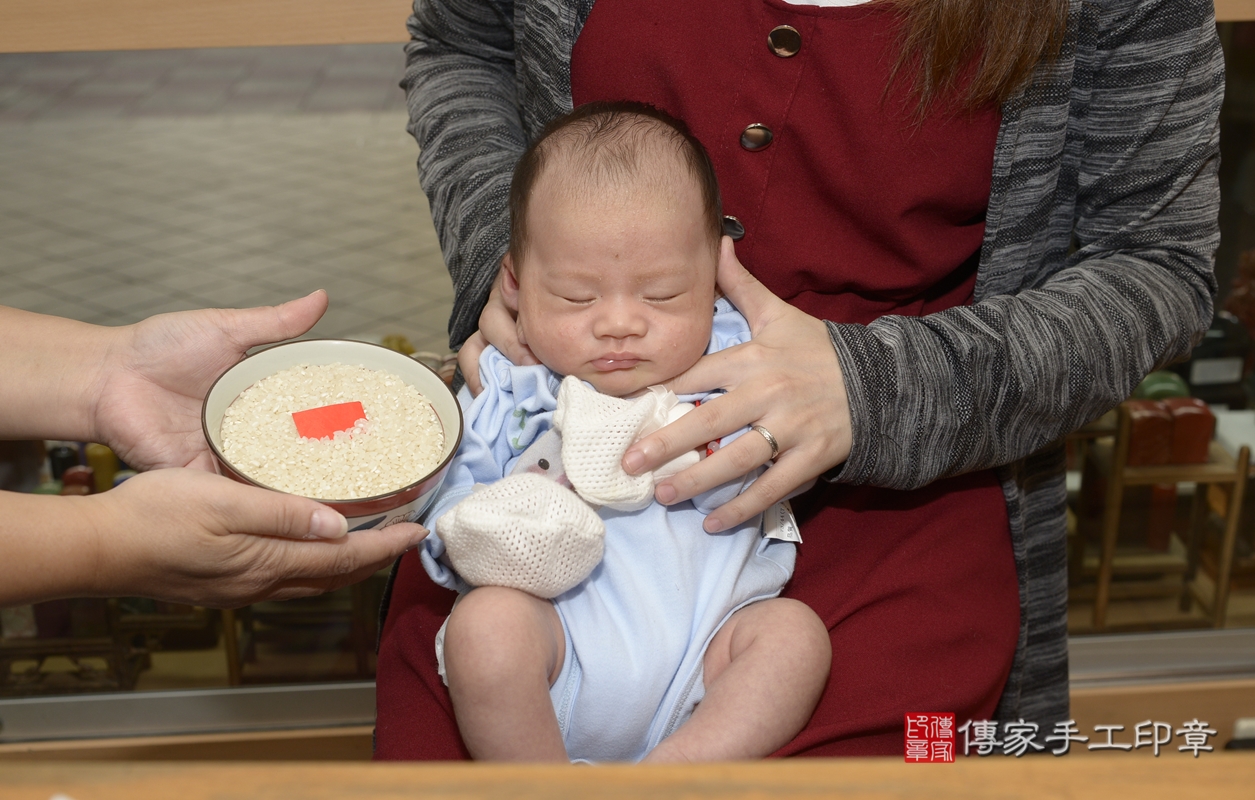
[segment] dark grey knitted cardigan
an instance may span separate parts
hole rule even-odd
[[[837,481],[909,490],[966,471],[998,467],[1007,502],[1023,612],[1018,649],[998,710],[998,718],[1037,721],[1044,729],[1068,716],[1066,629],[1065,493],[1062,436],[1122,401],[1148,371],[1188,353],[1213,316],[1213,260],[1218,241],[1218,115],[1223,93],[1223,63],[1210,0],[1072,0],[1062,56],[1042,68],[1033,87],[1003,106],[974,304],[919,318],[886,316],[869,325],[828,324],[844,372],[853,421],[853,449]],[[507,192],[513,166],[526,141],[550,119],[572,108],[569,55],[594,0],[415,0],[405,81],[412,131],[420,146],[419,168],[456,293],[449,334],[455,348],[473,331],[508,239]]]

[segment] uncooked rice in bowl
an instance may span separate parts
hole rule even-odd
[[[264,378],[241,393],[225,412],[221,427],[222,453],[232,465],[256,482],[284,492],[322,500],[351,500],[382,495],[402,488],[424,477],[439,465],[445,432],[427,397],[398,377],[383,371],[336,363],[327,365],[298,365]],[[352,429],[335,433],[334,438],[301,439],[292,416],[293,412],[359,400],[367,417]]]

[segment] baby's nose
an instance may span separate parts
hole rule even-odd
[[[647,319],[641,304],[633,300],[623,299],[612,299],[608,302],[603,302],[595,325],[594,334],[600,337],[621,338],[644,335],[648,328]]]

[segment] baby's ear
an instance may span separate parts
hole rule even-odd
[[[501,288],[504,300],[509,308],[517,311],[518,307],[519,284],[512,256],[508,251],[501,260]]]
[[[518,316],[520,289],[512,256],[508,251],[502,258],[500,272],[502,298],[507,307],[514,312],[516,319],[516,333],[520,345],[527,345],[523,326]]]

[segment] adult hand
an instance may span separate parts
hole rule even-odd
[[[93,505],[90,521],[96,531],[90,561],[95,570],[88,586],[92,594],[111,596],[136,594],[170,601],[215,607],[237,607],[262,600],[280,600],[323,593],[363,580],[418,543],[428,532],[418,524],[402,523],[380,530],[347,531],[344,517],[313,500],[236,483],[224,477],[187,469],[164,469],[137,475],[109,492],[81,499]]]
[[[676,393],[695,393],[722,388],[728,391],[628,448],[622,463],[631,475],[654,469],[683,453],[751,425],[761,425],[773,435],[779,446],[778,458],[749,489],[708,516],[703,527],[710,532],[723,530],[758,514],[810,480],[846,460],[851,448],[851,421],[843,375],[825,324],[779,299],[744,269],[736,258],[731,239],[723,237],[717,278],[721,289],[747,318],[753,335],[750,342],[706,356],[667,385]],[[751,431],[697,464],[658,483],[654,493],[659,502],[670,504],[692,498],[771,460],[772,449],[765,437]]]
[[[206,393],[220,374],[243,358],[249,348],[298,336],[312,328],[328,307],[327,294],[320,290],[305,297],[276,306],[245,309],[210,309],[161,314],[119,330],[99,367],[91,416],[95,428],[92,440],[109,444],[127,464],[139,470],[186,466],[212,471],[212,458],[201,428],[201,406]]]
[[[540,364],[528,346],[520,342],[516,322],[518,308],[508,303],[501,288],[503,280],[514,280],[513,276],[504,267],[499,270],[479,320],[479,330],[466,341],[458,352],[458,364],[467,385],[473,395],[478,395],[483,388],[479,378],[478,360],[484,349],[490,344],[496,347],[516,366],[527,366]]]

